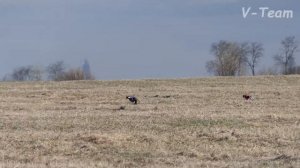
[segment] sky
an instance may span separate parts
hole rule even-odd
[[[85,59],[89,61],[92,72],[98,80],[128,79],[163,78],[183,78],[209,76],[205,68],[206,62],[214,58],[210,50],[212,44],[221,40],[240,42],[259,42],[263,44],[265,49],[264,56],[261,60],[258,69],[273,66],[274,62],[272,58],[279,50],[281,40],[288,36],[294,36],[300,42],[300,0],[294,0],[155,0],[0,0],[0,78],[10,73],[17,67],[31,65],[45,67],[51,63],[62,60],[70,68],[82,66]],[[271,10],[288,10],[293,11],[293,18],[275,18],[261,17],[260,7],[267,7]],[[246,18],[243,17],[242,7],[246,10],[251,7],[250,13],[257,12],[257,16],[248,14]],[[300,64],[300,53],[296,54],[296,63]]]

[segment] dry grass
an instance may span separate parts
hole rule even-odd
[[[300,76],[284,76],[266,77],[216,78],[165,80],[109,81],[42,82],[24,83],[0,83],[0,167],[149,167],[300,167]],[[124,96],[135,94],[140,100],[140,104],[132,106]],[[244,101],[241,96],[246,93],[253,95],[255,99],[251,101]]]

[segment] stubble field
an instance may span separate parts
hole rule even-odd
[[[300,76],[293,76],[231,77],[167,80],[97,81],[47,82],[0,82],[0,167],[30,167],[34,168],[55,167],[202,167],[300,167]],[[136,95],[140,101],[138,105],[134,105],[124,98],[128,95]],[[253,100],[245,101],[242,97],[243,93],[253,95]]]

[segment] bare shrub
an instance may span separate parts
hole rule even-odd
[[[77,68],[75,69],[71,69],[65,72],[63,73],[65,74],[60,75],[57,80],[61,81],[76,80],[82,80],[86,79],[84,77],[84,73],[82,69],[81,68]]]
[[[265,68],[259,71],[258,74],[259,75],[279,75],[279,74],[278,70],[274,67],[268,67],[270,68]]]
[[[85,62],[82,68],[74,68],[67,70],[66,69],[65,63],[62,61],[58,61],[54,63],[51,64],[47,67],[48,77],[51,80],[58,81],[77,80],[91,80],[95,79],[91,72],[90,73],[90,68],[89,64],[87,60],[85,60]]]
[[[43,73],[42,69],[36,66],[25,66],[27,67],[22,67],[16,68],[13,72],[11,76],[11,79],[17,81],[37,81],[42,80],[42,73]]]
[[[300,66],[295,66],[289,69],[289,74],[300,74]]]

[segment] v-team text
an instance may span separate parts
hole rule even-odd
[[[242,7],[242,14],[243,18],[254,17],[267,18],[271,18],[271,19],[275,18],[276,19],[292,19],[294,16],[294,11],[292,10],[288,10],[284,9],[278,10],[271,9],[268,7],[260,7],[256,9],[252,9],[252,7]]]

